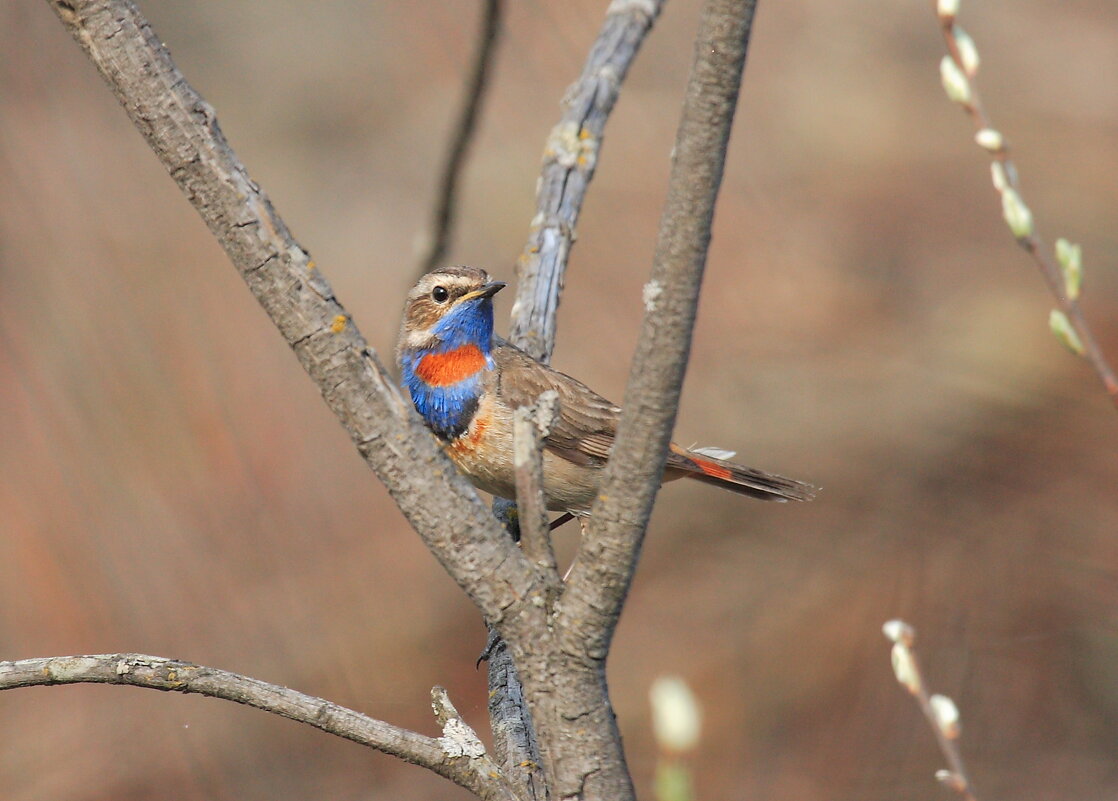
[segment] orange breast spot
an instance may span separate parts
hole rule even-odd
[[[416,375],[430,386],[449,386],[472,376],[486,365],[486,357],[476,345],[464,345],[454,350],[443,353],[429,354],[422,358],[416,368]]]
[[[485,435],[486,430],[489,426],[489,418],[478,414],[474,418],[467,432],[450,443],[450,447],[455,455],[462,456],[476,452]]]

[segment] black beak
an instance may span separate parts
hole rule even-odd
[[[459,298],[459,302],[483,298],[490,298],[506,286],[505,282],[496,281],[487,283],[480,288],[467,293]]]

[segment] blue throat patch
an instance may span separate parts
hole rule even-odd
[[[494,367],[491,355],[493,332],[493,309],[491,298],[483,298],[458,306],[436,323],[432,330],[438,339],[438,345],[424,350],[408,350],[401,354],[402,382],[409,392],[415,407],[430,429],[444,441],[464,434],[478,408],[485,373]],[[485,366],[468,376],[452,384],[437,386],[430,385],[419,374],[419,362],[426,356],[446,353],[468,345],[476,346],[485,357]]]

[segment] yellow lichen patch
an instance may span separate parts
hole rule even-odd
[[[588,129],[582,128],[579,133],[579,149],[577,159],[578,166],[585,169],[592,169],[596,163],[598,148],[598,141]]]
[[[331,329],[334,333],[340,333],[345,329],[347,322],[345,315],[337,315],[332,322]]]
[[[308,272],[315,270],[317,266],[315,260],[309,260],[306,266]]]
[[[575,122],[561,122],[555,126],[549,134],[545,147],[544,154],[545,159],[554,159],[559,166],[567,168],[573,167],[577,159],[580,135],[580,127]]]

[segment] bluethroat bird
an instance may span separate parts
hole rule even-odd
[[[506,285],[491,280],[485,270],[469,267],[450,267],[427,273],[408,293],[396,353],[402,376],[416,409],[457,467],[477,488],[502,498],[516,499],[513,459],[513,414],[519,406],[533,406],[544,391],[556,390],[560,405],[543,448],[543,487],[547,508],[573,515],[586,515],[595,499],[615,436],[621,409],[575,379],[544,364],[494,334],[492,297]],[[764,500],[810,500],[815,492],[811,485],[736,464],[720,457],[734,455],[714,449],[686,449],[672,443],[667,459],[664,480],[685,477]]]

